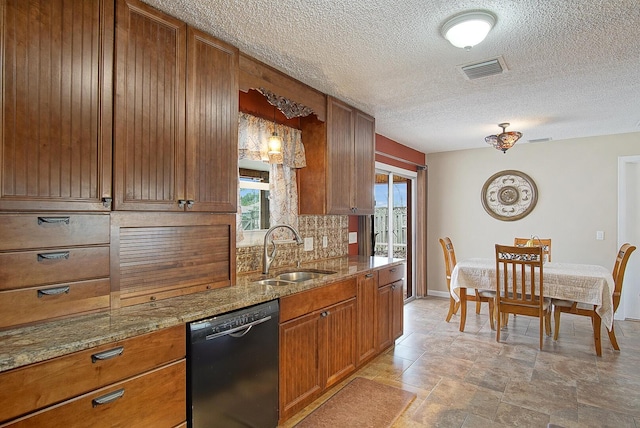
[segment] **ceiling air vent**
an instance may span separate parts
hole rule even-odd
[[[504,73],[507,69],[502,57],[486,60],[481,62],[464,65],[458,67],[468,80],[473,80]]]

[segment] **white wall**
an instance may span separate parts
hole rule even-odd
[[[599,264],[612,270],[617,250],[617,200],[618,156],[640,155],[640,132],[634,133],[537,143],[518,143],[505,154],[488,146],[477,149],[428,154],[427,282],[428,295],[447,295],[443,259],[438,237],[448,236],[452,239],[458,260],[473,257],[494,258],[494,243],[511,244],[515,236],[528,237],[532,235],[552,239],[552,261],[557,262],[569,262]],[[519,170],[530,176],[536,183],[539,195],[536,207],[527,217],[516,221],[500,221],[488,215],[481,204],[481,190],[486,180],[496,172],[509,169]],[[604,231],[605,240],[600,241],[595,239],[597,230]]]

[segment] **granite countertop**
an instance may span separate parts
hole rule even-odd
[[[355,276],[365,271],[404,263],[403,259],[391,259],[384,257],[344,257],[302,264],[301,269],[319,269],[337,272],[321,278],[285,286],[268,286],[258,285],[254,282],[265,277],[259,273],[238,275],[236,285],[108,311],[47,322],[24,327],[0,331],[0,372],[135,336],[209,317],[278,298]],[[281,272],[295,270],[290,267],[276,270],[268,276],[274,276]]]

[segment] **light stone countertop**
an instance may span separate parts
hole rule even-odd
[[[8,370],[112,342],[205,318],[278,298],[355,276],[365,271],[404,263],[403,259],[391,259],[384,257],[344,257],[302,264],[301,269],[323,269],[337,272],[321,278],[285,286],[268,286],[258,285],[253,282],[265,277],[259,273],[238,275],[236,285],[103,312],[40,323],[34,325],[0,331],[0,372]],[[276,270],[268,276],[274,276],[281,272],[295,270],[289,267]]]

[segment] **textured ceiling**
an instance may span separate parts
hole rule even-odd
[[[458,0],[318,0],[143,0],[149,4],[238,47],[242,51],[325,93],[335,96],[374,116],[376,120],[376,132],[425,153],[485,147],[484,136],[499,132],[498,122],[511,122],[510,130],[522,131],[524,141],[551,138],[547,145],[561,139],[640,131],[640,0]],[[497,16],[496,24],[483,43],[467,51],[453,47],[440,34],[441,25],[452,15],[474,9],[489,10]],[[502,55],[508,70],[505,74],[469,81],[456,67]]]

